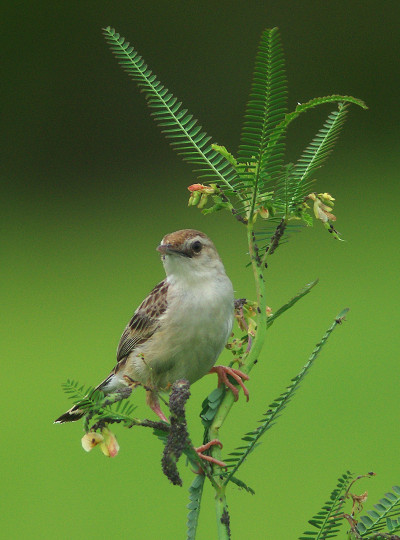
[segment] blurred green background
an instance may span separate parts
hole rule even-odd
[[[225,213],[203,217],[197,209],[187,208],[187,188],[196,178],[171,150],[150,118],[143,97],[116,63],[102,37],[101,28],[110,24],[134,44],[161,80],[179,97],[216,141],[236,152],[260,32],[267,27],[279,26],[287,57],[290,108],[315,96],[344,92],[364,99],[371,108],[366,112],[353,106],[335,153],[318,175],[317,189],[336,196],[337,227],[347,241],[339,244],[319,226],[296,235],[274,255],[267,273],[269,304],[274,310],[315,277],[321,278],[318,287],[271,328],[262,360],[251,374],[249,405],[241,397],[222,433],[226,453],[232,450],[306,361],[315,344],[343,307],[351,307],[347,322],[338,328],[293,402],[238,475],[257,491],[254,497],[234,487],[228,492],[233,539],[297,538],[334,487],[338,476],[348,469],[358,474],[374,470],[378,476],[359,485],[358,491],[370,490],[367,508],[400,480],[399,457],[398,267],[399,75],[399,3],[353,0],[330,2],[257,1],[139,2],[14,2],[7,5],[2,33],[4,103],[2,157],[2,384],[2,533],[7,538],[105,539],[110,537],[164,539],[185,538],[187,490],[192,474],[182,465],[184,488],[172,487],[160,471],[161,444],[147,430],[116,430],[122,448],[117,459],[107,459],[97,450],[88,455],[81,449],[82,424],[56,426],[51,422],[70,405],[60,387],[69,376],[89,385],[99,382],[113,365],[119,336],[139,302],[164,275],[155,247],[164,234],[185,227],[200,228],[213,238],[239,296],[254,297],[242,227]],[[294,160],[332,109],[329,105],[297,121],[289,133],[288,160]],[[201,444],[201,429],[197,418],[203,398],[215,387],[215,379],[207,377],[193,386],[189,407],[193,440]],[[205,489],[198,539],[216,538],[212,490]],[[146,416],[143,392],[135,395],[139,415]]]

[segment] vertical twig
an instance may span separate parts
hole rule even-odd
[[[217,491],[216,496],[216,512],[217,520],[218,540],[228,540],[231,538],[230,531],[230,518],[227,506],[225,492],[225,485]]]
[[[261,266],[261,262],[254,245],[253,224],[252,220],[249,220],[247,227],[249,252],[254,276],[259,310],[257,310],[257,324],[256,335],[249,351],[246,351],[242,359],[241,370],[245,373],[249,373],[257,361],[264,343],[267,329],[266,320],[266,299],[265,282]],[[227,506],[225,490],[224,484],[216,492],[216,509],[219,540],[225,540],[230,538],[229,525],[229,517]],[[223,400],[209,429],[208,435],[210,440],[219,438],[219,431],[223,424],[234,402],[234,396],[232,392],[227,392]],[[212,456],[221,461],[221,449],[217,445],[213,447]],[[218,467],[214,467],[214,473],[218,475],[221,471]]]

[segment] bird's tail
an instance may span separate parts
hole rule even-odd
[[[59,424],[63,423],[76,421],[82,418],[86,414],[84,410],[79,409],[79,404],[77,404],[67,411],[54,421],[54,423],[59,423]]]
[[[108,384],[112,378],[113,374],[112,372],[107,378],[98,385],[86,396],[78,403],[76,404],[54,421],[54,423],[58,423],[60,424],[68,422],[73,422],[79,420],[87,414],[87,411],[80,408],[80,405],[87,402],[87,398],[90,398],[93,393],[98,390],[102,390],[104,393],[104,389]]]

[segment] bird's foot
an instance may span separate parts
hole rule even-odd
[[[217,465],[222,468],[226,468],[227,466],[224,462],[212,457],[213,456],[205,455],[202,453],[206,451],[212,446],[217,445],[221,448],[223,447],[222,443],[217,439],[214,439],[203,445],[197,448],[194,448],[199,457],[204,460],[214,464]]]
[[[239,370],[231,368],[227,366],[221,366],[215,366],[211,369],[209,373],[217,373],[218,377],[218,386],[224,384],[233,392],[235,401],[237,401],[239,392],[238,388],[231,383],[228,378],[228,375],[232,377],[239,385],[242,388],[247,401],[249,401],[249,392],[244,384],[242,379],[249,380],[248,375]]]

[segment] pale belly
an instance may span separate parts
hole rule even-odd
[[[232,329],[233,319],[233,293],[230,287],[226,287],[226,292],[221,288],[215,291],[204,290],[200,295],[198,290],[195,299],[192,291],[182,291],[170,300],[173,308],[161,322],[160,328],[149,341],[130,355],[127,367],[132,378],[146,385],[157,388],[166,388],[179,379],[186,379],[192,384],[206,374],[215,363],[227,342]]]

